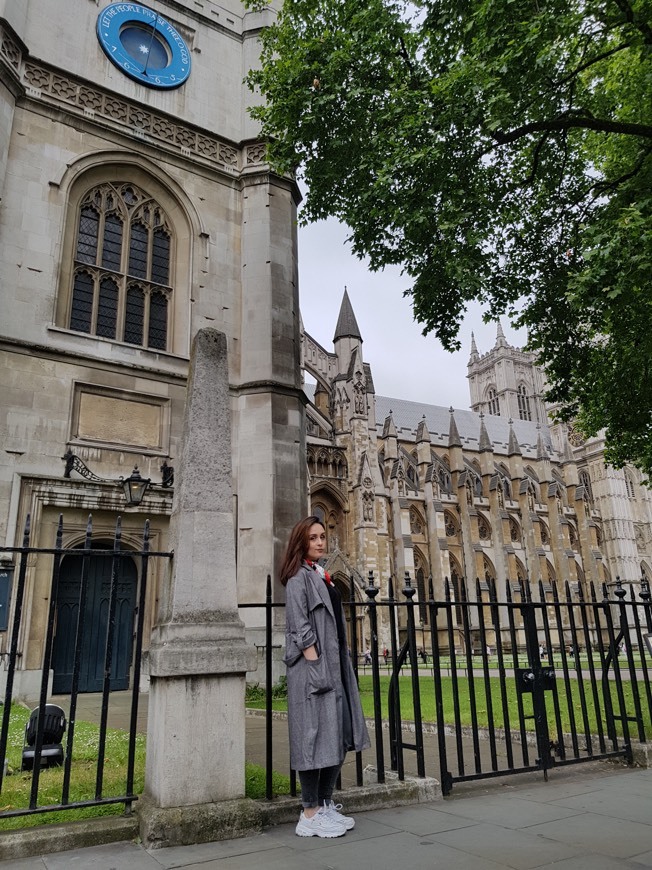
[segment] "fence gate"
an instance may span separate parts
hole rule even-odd
[[[406,574],[402,601],[395,600],[391,588],[389,606],[397,613],[390,619],[393,669],[388,698],[391,765],[402,777],[404,751],[415,751],[417,772],[422,776],[430,764],[424,750],[422,713],[427,675],[432,676],[440,779],[444,795],[451,793],[454,783],[540,770],[546,779],[550,768],[619,756],[631,762],[633,741],[645,742],[652,733],[651,650],[646,641],[652,634],[652,613],[649,587],[645,578],[627,593],[620,581],[598,595],[594,587],[572,589],[565,583],[563,600],[555,583],[538,586],[538,601],[532,598],[530,585],[521,583],[500,601],[490,579],[469,589],[463,581],[445,582],[445,601],[434,601],[431,581],[426,607],[414,601],[415,590]],[[413,737],[404,737],[398,676],[407,670],[412,679]],[[379,591],[371,583],[369,592],[374,662],[378,656],[376,627],[383,602],[374,600]]]

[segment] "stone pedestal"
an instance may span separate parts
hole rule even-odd
[[[245,630],[237,609],[229,398],[226,337],[212,328],[199,331],[193,344],[184,427],[183,445],[170,532],[175,553],[170,584],[162,591],[160,621],[153,631],[150,652],[150,687],[145,797],[140,808],[142,839],[149,842],[155,816],[158,831],[168,820],[177,833],[167,843],[188,842],[178,820],[193,814],[180,813],[179,808],[200,807],[219,801],[242,799],[245,787],[245,673],[256,666],[255,650],[245,644]]]

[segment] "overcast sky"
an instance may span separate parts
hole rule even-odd
[[[470,406],[467,373],[472,331],[480,354],[490,351],[496,340],[496,323],[483,324],[479,307],[468,312],[460,332],[462,350],[452,354],[445,351],[433,334],[423,338],[420,327],[413,319],[410,299],[401,295],[410,282],[395,268],[379,273],[369,272],[366,263],[355,258],[346,242],[347,228],[332,220],[299,229],[299,266],[301,311],[305,330],[329,352],[333,350],[332,342],[343,295],[346,286],[363,340],[362,350],[364,361],[371,364],[376,394],[431,404],[465,409]],[[502,324],[507,342],[521,348],[526,338],[524,330],[513,330],[504,318]]]

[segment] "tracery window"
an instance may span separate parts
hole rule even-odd
[[[500,416],[500,405],[498,396],[495,387],[490,387],[487,391],[487,402],[489,414],[496,416]]]
[[[458,532],[458,525],[453,515],[448,511],[444,512],[445,531],[447,537],[453,537],[457,536]]]
[[[478,519],[478,532],[480,540],[489,540],[491,536],[491,531],[490,526],[487,520],[483,515],[479,514]]]
[[[569,535],[569,542],[572,549],[577,550],[579,549],[579,544],[577,531],[573,523],[569,523],[568,527]]]
[[[635,483],[632,475],[629,470],[625,470],[625,480],[627,496],[628,498],[633,499],[636,497]]]
[[[171,279],[174,237],[167,217],[161,206],[136,185],[124,182],[102,184],[92,189],[81,201],[74,245],[74,264],[68,325],[72,330],[159,350],[168,350],[172,294]]]
[[[423,533],[424,527],[422,519],[419,513],[416,509],[412,508],[411,507],[409,517],[411,534],[418,535],[422,535]]]
[[[530,421],[532,420],[530,402],[525,385],[522,384],[517,387],[517,398],[519,414],[520,419]]]
[[[543,546],[548,546],[550,543],[550,538],[548,529],[546,525],[543,521],[540,521],[540,532],[541,542]]]

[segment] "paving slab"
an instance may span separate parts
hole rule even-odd
[[[483,863],[487,859],[504,864],[516,870],[532,870],[546,863],[555,863],[580,854],[581,850],[567,844],[523,831],[508,829],[498,825],[491,825],[482,823],[454,831],[442,832],[433,836],[434,841],[475,856]]]
[[[545,823],[530,828],[530,833],[537,834],[585,849],[596,853],[617,858],[630,858],[648,851],[652,842],[652,817],[651,824],[642,824],[626,820],[609,818],[601,814],[586,812],[588,813],[576,813],[571,817]]]

